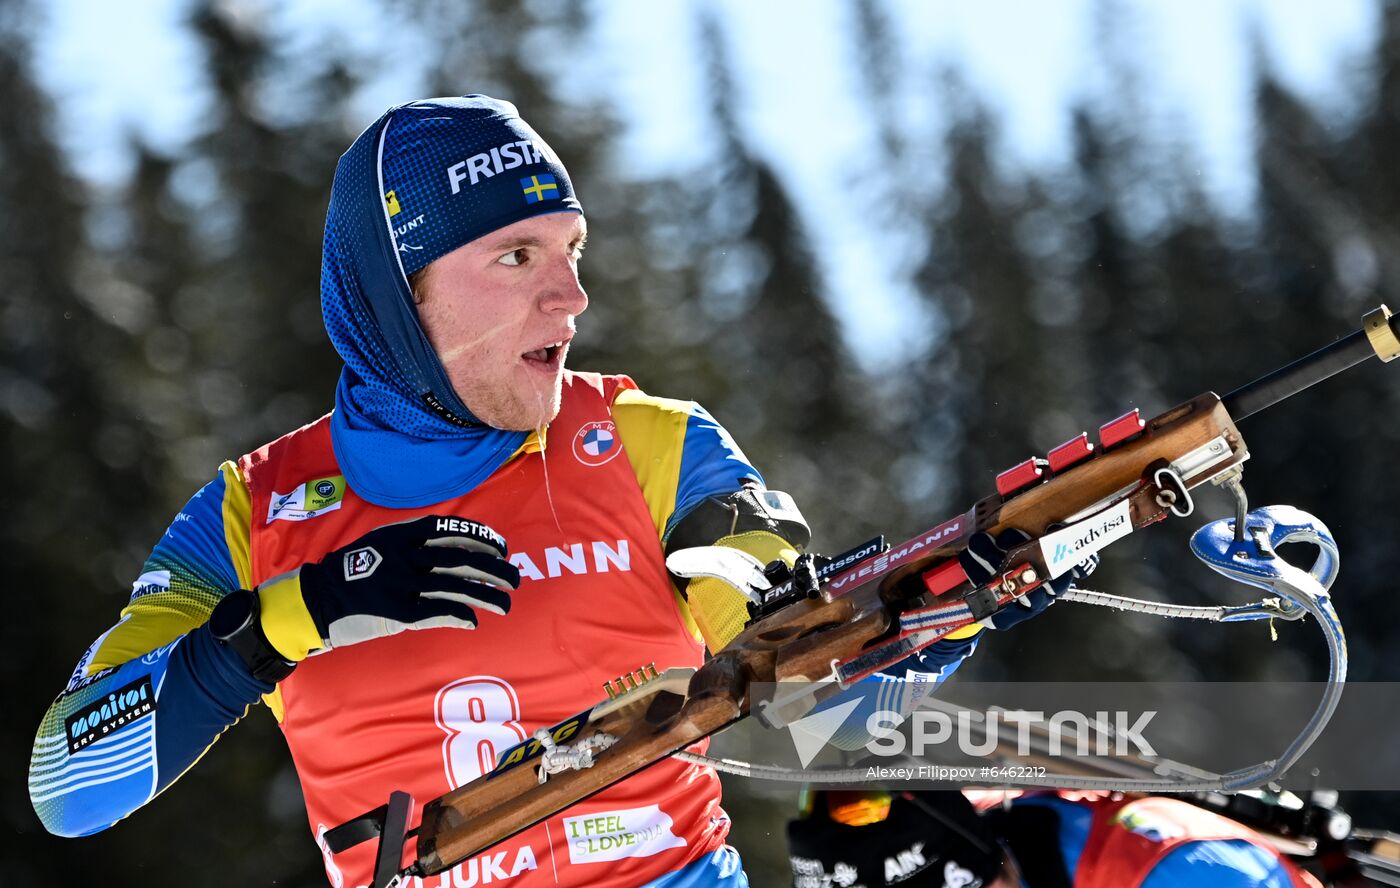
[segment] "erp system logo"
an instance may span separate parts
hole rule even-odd
[[[156,711],[156,702],[150,676],[146,675],[110,693],[104,698],[96,699],[65,720],[69,750],[72,754],[141,718]]]
[[[615,424],[611,421],[587,422],[575,435],[572,446],[573,453],[580,462],[588,466],[600,466],[612,460],[622,449],[616,430]]]

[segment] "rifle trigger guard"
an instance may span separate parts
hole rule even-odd
[[[1194,501],[1182,477],[1175,468],[1168,466],[1156,470],[1153,475],[1153,483],[1160,488],[1154,499],[1157,505],[1168,510],[1177,517],[1187,517],[1194,512]]]

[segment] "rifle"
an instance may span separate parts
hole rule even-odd
[[[327,846],[335,853],[378,835],[374,886],[394,884],[401,876],[436,874],[756,712],[770,727],[785,724],[811,709],[821,697],[894,665],[962,626],[978,622],[1126,534],[1192,510],[1191,490],[1209,481],[1229,489],[1236,499],[1235,538],[1243,539],[1247,500],[1241,480],[1248,449],[1235,423],[1374,356],[1388,362],[1400,356],[1400,318],[1383,305],[1365,314],[1360,329],[1221,398],[1209,391],[1146,421],[1135,409],[1099,427],[1097,447],[1085,433],[996,475],[996,491],[963,514],[890,548],[878,538],[834,559],[805,560],[787,581],[770,586],[752,608],[755,619],[742,633],[697,670],[646,668],[607,687],[608,700],[502,753],[495,770],[426,804],[419,827],[408,829],[414,801],[407,793],[394,792],[389,802],[326,833]],[[1031,538],[1011,551],[995,577],[974,588],[956,557],[972,534],[1018,528]],[[756,701],[749,691],[754,683],[776,683],[781,692],[773,700]],[[400,870],[402,847],[407,837],[417,837],[414,862]]]

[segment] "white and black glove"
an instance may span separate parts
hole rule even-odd
[[[510,610],[510,592],[520,586],[519,570],[506,559],[508,552],[505,540],[492,529],[475,521],[445,516],[427,516],[412,521],[380,527],[343,548],[329,553],[322,561],[301,567],[299,580],[305,605],[326,647],[340,647],[409,630],[446,627],[472,629],[478,624],[477,609],[503,616]]]
[[[520,571],[508,561],[506,540],[485,524],[457,517],[433,515],[378,528],[319,560],[261,585],[257,591],[254,618],[266,640],[290,666],[314,651],[350,645],[411,630],[438,628],[474,629],[481,611],[502,616],[510,611],[510,592],[519,587]],[[251,667],[268,659],[255,652],[242,655]],[[215,634],[233,644],[242,633],[233,631]]]

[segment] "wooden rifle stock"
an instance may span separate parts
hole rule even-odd
[[[748,691],[751,682],[775,682],[780,662],[788,673],[817,679],[830,671],[829,661],[823,665],[812,653],[793,649],[804,639],[819,633],[843,650],[855,651],[889,625],[884,608],[867,604],[868,613],[856,620],[860,600],[878,597],[871,593],[830,602],[818,599],[799,602],[749,628],[728,647],[695,672],[684,696],[664,690],[649,694],[645,686],[634,691],[635,703],[589,724],[586,730],[618,737],[617,742],[598,756],[593,767],[562,772],[539,782],[539,759],[495,775],[487,774],[425,805],[417,846],[418,864],[424,876],[439,872],[531,826],[659,760],[697,742],[748,715],[751,701]]]
[[[684,696],[665,690],[649,693],[643,684],[633,705],[610,712],[578,733],[603,732],[618,740],[596,756],[593,767],[553,774],[541,783],[538,758],[505,771],[489,773],[425,805],[417,842],[417,872],[425,876],[440,872],[557,813],[677,751],[682,750],[749,715],[753,702],[749,689],[753,683],[817,683],[832,677],[832,662],[850,659],[895,632],[900,613],[934,602],[919,576],[931,567],[955,557],[971,533],[1016,527],[1038,537],[1054,526],[1123,496],[1131,499],[1134,526],[1146,526],[1169,514],[1153,497],[1160,489],[1151,478],[1152,472],[1222,440],[1226,448],[1205,469],[1183,476],[1189,488],[1227,471],[1247,458],[1244,442],[1215,394],[1204,394],[1146,423],[1141,435],[1011,497],[988,497],[966,514],[831,578],[822,597],[797,601],[754,623],[695,673]],[[1045,577],[1042,558],[1025,546],[1012,554],[1034,563]]]
[[[436,874],[751,714],[751,686],[757,682],[799,688],[839,677],[844,685],[884,666],[880,656],[908,656],[957,626],[922,633],[903,627],[904,616],[961,599],[969,602],[975,620],[1055,575],[1038,538],[1064,525],[1079,527],[1125,503],[1134,529],[1190,510],[1189,490],[1207,481],[1234,482],[1248,453],[1230,413],[1246,416],[1374,355],[1386,362],[1400,356],[1400,318],[1382,305],[1365,316],[1361,330],[1222,398],[1207,392],[1137,427],[1136,411],[1100,429],[1101,450],[1091,453],[1082,444],[1047,476],[1037,460],[1019,467],[1013,478],[963,515],[827,577],[820,597],[797,600],[756,621],[691,677],[685,691],[642,685],[620,700],[600,705],[574,737],[598,732],[616,740],[596,755],[591,767],[554,773],[540,780],[540,757],[497,769],[427,804],[418,830],[415,863],[405,872],[418,875]],[[1009,570],[975,590],[953,562],[973,533],[1015,527],[1033,538],[1008,554]],[[370,813],[343,826],[346,845],[357,840]],[[1232,483],[1243,516],[1243,489]]]

